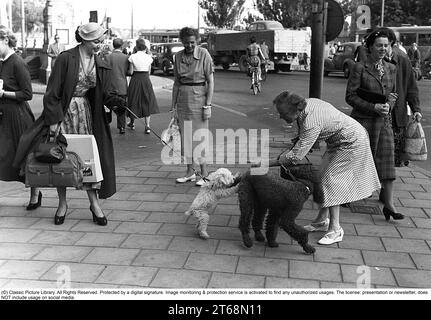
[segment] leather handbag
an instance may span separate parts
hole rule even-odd
[[[40,142],[35,149],[34,154],[35,159],[43,163],[60,163],[65,157],[67,142],[63,135],[60,132],[60,126],[58,126],[53,136],[48,129],[48,132],[44,141]]]
[[[28,156],[25,168],[25,183],[27,187],[74,187],[77,189],[81,189],[83,185],[83,172],[84,164],[78,155],[73,152],[65,152],[65,158],[59,163],[44,163],[37,160],[34,153],[30,153]]]

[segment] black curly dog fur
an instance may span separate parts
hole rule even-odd
[[[315,248],[308,244],[308,233],[303,227],[296,224],[295,220],[301,211],[305,202],[312,193],[314,197],[314,201],[319,202],[321,199],[321,193],[314,187],[317,180],[316,170],[308,166],[289,167],[293,176],[301,181],[291,181],[281,178],[278,173],[272,170],[264,175],[252,175],[248,171],[242,178],[239,187],[238,193],[241,215],[240,217],[239,228],[242,234],[243,242],[246,247],[252,247],[253,243],[250,237],[250,221],[252,218],[252,225],[255,235],[257,241],[266,241],[261,231],[264,219],[267,211],[269,212],[266,220],[266,239],[269,247],[278,247],[276,240],[278,229],[280,227],[299,243],[307,254],[311,254],[315,252]]]

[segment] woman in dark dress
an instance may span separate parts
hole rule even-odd
[[[12,166],[19,140],[24,131],[32,125],[34,121],[34,116],[27,102],[32,99],[32,90],[30,73],[24,61],[15,52],[13,48],[16,46],[16,39],[9,29],[0,25],[0,131],[0,180],[5,181],[17,181],[24,182],[24,177],[20,175],[20,169]],[[42,195],[37,188],[31,188],[31,198],[26,210],[33,210],[39,207],[41,204]]]
[[[377,30],[370,34],[366,40],[366,45],[369,54],[366,61],[362,61],[355,64],[348,81],[346,92],[346,102],[353,107],[351,117],[357,120],[368,132],[372,151],[376,167],[382,186],[381,192],[383,196],[385,206],[382,210],[387,221],[391,217],[396,220],[405,219],[401,213],[397,213],[394,204],[393,189],[393,183],[396,178],[394,154],[394,135],[392,127],[392,109],[394,108],[396,100],[396,66],[384,60],[390,46],[388,32]]]

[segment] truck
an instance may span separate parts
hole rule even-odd
[[[225,70],[229,69],[232,64],[238,64],[240,71],[247,72],[247,47],[250,43],[251,36],[254,36],[259,45],[264,39],[269,49],[269,57],[268,70],[276,72],[281,71],[286,72],[291,71],[291,65],[294,57],[300,54],[307,54],[310,58],[311,42],[311,29],[307,27],[301,30],[285,29],[282,24],[276,21],[257,21],[250,24],[246,31],[228,30],[217,30],[209,33],[207,43],[208,49],[216,66],[221,65]]]

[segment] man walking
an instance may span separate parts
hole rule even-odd
[[[47,50],[47,54],[51,59],[51,70],[53,69],[55,62],[56,59],[61,52],[65,50],[65,46],[59,42],[60,38],[56,33],[54,37],[55,42],[49,45]]]
[[[112,86],[116,93],[120,96],[125,99],[127,98],[127,76],[129,65],[128,56],[122,53],[123,40],[119,38],[113,39],[113,47],[114,49],[112,53],[106,56],[107,63],[111,66],[112,70]],[[117,114],[117,126],[120,134],[125,134],[126,111],[122,108],[118,108],[116,112]]]

